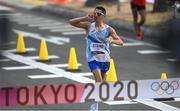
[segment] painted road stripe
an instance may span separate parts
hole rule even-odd
[[[157,45],[153,44],[141,41],[129,38],[130,37],[125,37],[121,36],[121,38],[127,41],[134,42],[138,42],[142,43],[147,46],[158,48],[161,48]]]
[[[42,79],[53,78],[57,78],[64,77],[62,76],[52,74],[50,75],[29,75],[28,78],[33,79]]]
[[[55,24],[52,26],[43,26],[38,28],[41,29],[58,29],[71,28],[75,28],[73,26],[69,25],[63,25],[63,23],[57,23],[59,24]]]
[[[13,66],[11,67],[2,67],[2,69],[7,70],[22,70],[33,69],[37,69],[37,67],[31,66]],[[68,64],[52,64],[48,66],[52,67],[64,68],[68,67]],[[82,64],[78,64],[78,66],[82,66]]]
[[[23,70],[32,69],[36,69],[36,67],[30,66],[18,66],[16,67],[2,67],[2,69],[7,70]]]
[[[180,60],[176,59],[167,59],[167,61],[172,62],[179,62]]]
[[[42,18],[38,18],[30,17],[24,18],[18,17],[20,18],[11,18],[10,21],[13,22],[24,23],[28,22],[26,23],[31,22],[36,22],[34,21],[38,22],[36,21],[42,22],[43,20],[47,20]],[[41,19],[42,21],[40,21]]]
[[[13,45],[17,43],[15,41],[11,41],[11,42],[1,44],[4,46],[7,45]]]
[[[33,20],[34,17],[30,15],[14,15],[16,16],[13,15],[11,16],[12,20],[24,20],[30,18],[32,18]]]
[[[41,19],[32,19],[34,20],[30,20],[20,21],[16,21],[17,23],[21,25],[28,24],[40,23],[41,22],[45,20]]]
[[[123,46],[115,45],[117,44],[112,44],[112,46],[118,47],[122,47],[135,46],[141,46],[146,44],[139,42],[135,42],[133,43],[124,43]]]
[[[175,98],[174,97],[175,101],[180,101],[180,98]]]
[[[142,99],[144,100],[136,99],[138,100],[134,100],[140,103],[144,104],[148,106],[150,106],[157,109],[164,111],[180,111],[180,109],[177,108],[164,103],[152,100],[153,99]]]
[[[36,51],[36,49],[34,48],[26,48],[27,53],[28,52],[32,51]],[[10,50],[6,50],[9,52],[16,52],[16,49],[12,49]]]
[[[14,29],[13,31],[18,34],[20,32],[22,32],[24,36],[25,37],[29,37],[40,40],[45,39],[47,40],[45,41],[58,45],[64,45],[65,43],[69,43],[70,42],[70,38],[66,37],[62,37],[52,36],[46,36],[46,38],[42,37],[43,36],[36,33],[27,32],[23,31],[17,30]]]
[[[53,29],[49,31],[54,32],[63,32],[76,31],[84,31],[84,29],[76,28],[64,28],[62,29]]]
[[[13,20],[18,22],[21,21],[23,22],[28,21],[39,20],[43,20],[41,19],[46,20],[47,20],[47,19],[40,17],[29,16],[25,17],[20,16],[18,17],[12,17]]]
[[[89,72],[85,72],[83,73],[74,73],[74,74],[82,76],[93,76],[93,73]]]
[[[48,58],[51,59],[55,59],[60,58],[58,56],[54,55],[49,55]],[[39,59],[39,56],[29,56],[25,58],[32,59]]]
[[[55,78],[60,78],[64,76],[61,76],[52,74],[48,74],[46,75],[29,75],[28,78],[33,79],[42,79]],[[87,73],[72,73],[79,76],[93,76],[93,74],[89,72]]]
[[[76,31],[74,32],[62,32],[62,35],[77,35],[86,34],[86,32],[84,31]]]
[[[47,22],[42,21],[44,22],[33,24],[28,24],[29,27],[39,27],[50,26],[58,24],[60,24],[61,22],[49,21],[50,22],[46,21]],[[64,24],[62,24],[62,25],[63,25]]]
[[[0,59],[0,62],[6,62],[10,61],[10,59]]]
[[[48,20],[43,18],[39,18],[35,17],[37,18],[32,17],[22,18],[18,17],[20,18],[11,18],[12,23],[13,22],[15,22],[22,23],[20,22],[24,23],[22,22],[26,23],[24,22],[31,22],[36,21],[43,22],[39,20]]]
[[[45,71],[49,73],[52,73],[53,74],[62,76],[68,79],[82,83],[93,83],[96,81],[94,80],[86,77],[74,75],[73,73],[65,71],[61,69],[55,67],[51,67],[47,64],[46,64],[39,62],[29,59],[26,58],[20,55],[18,55],[11,53],[7,51],[5,51],[1,54],[4,56],[15,61],[31,66],[36,67],[41,70]]]
[[[156,50],[138,50],[137,52],[141,54],[158,54],[171,53],[170,51]]]
[[[116,101],[104,102],[105,104],[112,105],[118,105],[131,104],[139,104],[137,102],[129,100],[125,100],[121,101]]]

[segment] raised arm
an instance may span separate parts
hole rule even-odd
[[[115,30],[111,27],[110,28],[110,33],[109,42],[117,45],[123,45],[124,42],[123,41],[117,34]]]
[[[74,26],[76,27],[81,28],[88,30],[90,24],[90,20],[93,19],[93,16],[89,14],[86,16],[80,17],[72,19],[69,20],[69,23]]]

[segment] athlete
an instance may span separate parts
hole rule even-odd
[[[133,16],[134,26],[135,27],[136,39],[141,40],[145,37],[144,36],[141,30],[141,26],[145,23],[146,17],[146,0],[131,0],[131,8]],[[138,21],[138,12],[141,18],[139,22]]]
[[[115,30],[111,27],[108,25],[104,23],[105,15],[106,17],[106,12],[105,8],[101,6],[97,6],[94,10],[94,12],[86,15],[86,16],[70,19],[69,22],[70,24],[76,27],[85,29],[87,34],[87,39],[86,37],[87,43],[86,52],[86,56],[90,70],[93,72],[95,79],[96,82],[102,82],[105,78],[106,73],[109,69],[110,65],[110,57],[109,44],[123,45],[123,42],[121,38],[117,35]]]

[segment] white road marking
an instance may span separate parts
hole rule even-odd
[[[53,74],[49,75],[29,75],[28,78],[33,79],[41,79],[54,78],[59,78],[64,76],[54,75],[55,74],[51,75]]]
[[[18,15],[14,16],[15,15],[11,16],[11,20],[13,21],[17,21],[29,19],[29,18],[34,19],[34,17],[30,15]]]
[[[148,106],[150,106],[154,108],[156,108],[163,111],[180,111],[180,109],[177,108],[164,103],[152,100],[153,99],[142,99],[144,100],[136,99],[138,100],[134,100],[140,103],[144,104]]]
[[[36,17],[28,15],[23,15],[25,16],[21,15],[16,16],[12,15],[11,18],[13,20],[17,21],[24,20],[29,19],[27,20],[38,19],[46,19],[41,17]]]
[[[76,28],[62,28],[64,29],[60,28],[62,29],[53,29],[49,31],[54,32],[64,32],[77,31],[84,31],[84,29]]]
[[[55,59],[60,58],[58,56],[54,55],[49,55],[48,58],[51,59]],[[29,56],[25,58],[32,59],[39,59],[39,56]]]
[[[84,76],[93,76],[93,73],[89,72],[85,72],[83,73],[75,73],[73,74]]]
[[[69,25],[64,25],[61,23],[57,23],[59,24],[56,24],[52,26],[43,26],[38,28],[41,29],[60,29],[63,28],[61,29],[68,28],[75,28],[73,26]]]
[[[76,31],[74,32],[62,32],[62,35],[79,35],[83,34],[83,35],[87,33],[84,31]]]
[[[175,101],[180,101],[180,98],[175,98],[174,97]]]
[[[28,78],[35,79],[42,79],[55,78],[60,78],[64,76],[61,76],[52,74],[48,74],[46,75],[29,75]],[[73,73],[74,75],[81,76],[91,76],[94,74],[90,73]]]
[[[2,67],[2,69],[7,70],[23,70],[32,69],[36,69],[39,67],[29,66],[12,66],[10,67]],[[64,68],[68,67],[68,64],[52,64],[47,66],[52,67]],[[78,66],[82,66],[82,64],[78,64]]]
[[[34,20],[30,20],[20,21],[15,21],[19,24],[22,25],[26,24],[30,24],[39,23],[43,21],[43,19],[32,19]]]
[[[7,70],[21,70],[34,69],[38,69],[36,67],[30,66],[18,66],[16,67],[2,67],[2,69]]]
[[[36,49],[34,48],[26,48],[27,53],[28,52],[32,51],[36,51]],[[16,49],[12,49],[10,50],[6,50],[9,52],[16,52]]]
[[[112,46],[118,47],[122,47],[135,46],[141,46],[146,44],[139,42],[134,42],[132,43],[124,43],[123,46],[119,46],[119,45],[112,44]]]
[[[171,53],[170,51],[156,50],[138,50],[137,52],[141,54],[158,54]]]
[[[61,23],[62,22],[58,22],[47,20],[48,21],[43,21],[43,24],[42,22],[40,23],[32,24],[28,24],[29,27],[39,27],[46,26],[50,26]]]
[[[58,45],[64,45],[65,43],[69,43],[70,42],[70,38],[66,37],[62,37],[52,36],[46,36],[46,38],[45,38],[40,35],[36,33],[27,32],[23,31],[17,30],[14,29],[13,31],[18,34],[20,32],[22,32],[24,37],[29,37],[40,40],[45,39],[47,40],[45,41]]]
[[[74,75],[73,73],[65,71],[61,69],[54,67],[50,67],[49,65],[39,62],[33,61],[35,60],[28,59],[20,55],[18,55],[11,53],[7,51],[5,51],[1,54],[4,56],[8,58],[18,62],[23,63],[30,66],[36,67],[41,70],[45,71],[49,73],[52,73],[53,74],[62,76],[68,79],[82,83],[94,83],[95,81],[95,80],[81,76]]]
[[[105,103],[109,105],[118,105],[131,104],[139,104],[137,102],[129,100],[124,100],[120,101],[116,101],[104,102]]]
[[[172,62],[179,62],[180,60],[176,59],[167,59],[167,61]]]
[[[13,11],[13,9],[2,5],[0,7],[1,12],[2,11]]]
[[[142,43],[147,46],[158,48],[161,48],[157,45],[153,44],[142,41],[137,40],[126,37],[121,36],[122,39],[132,42],[138,42]]]
[[[10,61],[10,59],[0,59],[0,62],[6,62]]]
[[[13,45],[17,43],[15,41],[11,41],[11,42],[1,44],[4,46],[7,45]]]

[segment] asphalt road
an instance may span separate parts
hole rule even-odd
[[[74,47],[76,50],[78,61],[81,64],[79,72],[71,72],[74,74],[84,74],[86,78],[93,80],[94,79],[88,68],[85,56],[86,42],[86,36],[84,31],[80,29],[76,28],[70,26],[65,19],[58,17],[46,14],[30,12],[13,12],[9,17],[12,29],[10,33],[9,42],[3,45],[3,50],[5,51],[9,50],[16,49],[17,34],[18,30],[24,33],[26,49],[29,50],[27,54],[21,56],[25,58],[31,57],[32,59],[36,59],[38,57],[40,44],[42,38],[46,38],[49,52],[49,57],[51,57],[51,61],[42,63],[48,65],[54,65],[54,67],[66,71],[69,55],[69,51],[71,47]],[[134,39],[132,32],[126,32],[120,29],[117,31],[120,36],[122,36],[125,41],[124,46],[111,46],[110,50],[111,52],[111,56],[114,60],[118,78],[120,80],[138,80],[155,79],[159,79],[162,72],[166,72],[169,79],[170,78],[176,78],[180,77],[179,70],[174,67],[178,61],[173,57],[170,51],[161,48],[153,42],[152,38],[147,38],[143,41],[139,41]],[[1,55],[0,58],[0,87],[20,86],[41,85],[45,84],[68,83],[79,83],[78,79],[74,80],[68,78],[62,77],[47,77],[47,75],[55,75],[45,70],[30,66],[27,65],[26,61],[15,61]],[[62,110],[87,110],[93,102],[87,102],[79,104],[55,105],[26,106],[0,107],[1,110],[19,109],[38,110],[51,110],[55,109]],[[115,103],[114,105],[109,103],[99,103],[99,110],[162,110],[160,106],[158,108],[154,106],[139,102],[130,102],[126,103]],[[180,103],[178,99],[176,101],[160,102],[168,105],[167,108],[177,107],[180,111]],[[15,54],[13,51],[10,53]],[[153,101],[156,104],[160,104]]]

